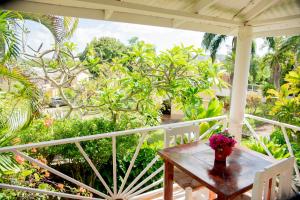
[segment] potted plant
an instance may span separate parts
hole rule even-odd
[[[232,150],[235,144],[236,144],[236,140],[229,134],[227,130],[223,131],[225,132],[220,132],[212,135],[209,139],[209,144],[211,148],[215,150],[215,161],[219,161],[226,162],[226,158],[232,153]]]

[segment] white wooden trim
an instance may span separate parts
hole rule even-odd
[[[76,145],[80,152],[88,163],[92,169],[103,185],[110,195],[113,196],[113,194],[111,190],[108,186],[103,178],[91,160],[82,147],[79,143],[75,143],[75,145]]]
[[[118,195],[117,194],[117,166],[116,151],[116,138],[114,135],[112,138],[112,147],[113,163],[113,186],[114,196]]]
[[[296,15],[289,16],[276,18],[265,20],[255,20],[247,22],[248,25],[257,26],[269,25],[270,24],[276,25],[278,23],[288,23],[288,24],[290,23],[299,24],[300,16],[300,14],[296,14]]]
[[[294,153],[292,149],[291,142],[290,144],[289,138],[286,132],[286,130],[284,126],[281,126],[281,129],[285,139],[285,141],[287,145],[289,153],[291,157],[294,157]],[[298,168],[296,160],[295,160],[294,164],[294,168],[296,175],[297,179],[300,180],[299,168]]]
[[[138,155],[142,145],[146,136],[146,133],[143,133],[141,138],[140,139],[140,140],[137,147],[136,148],[135,152],[130,162],[130,164],[125,175],[125,177],[124,177],[121,185],[118,192],[118,196],[121,192],[122,193],[124,187],[126,183],[133,166]]]
[[[104,9],[104,19],[106,20],[110,19],[113,14],[113,12],[115,11],[106,9],[105,11]]]
[[[252,20],[253,19],[257,16],[261,14],[261,13],[269,8],[276,3],[280,1],[281,0],[260,0],[258,4],[256,5],[250,10],[245,14],[244,15],[245,20],[248,21]]]
[[[43,168],[58,176],[67,180],[83,188],[88,190],[89,191],[107,199],[111,199],[112,198],[103,193],[91,187],[76,180],[56,170],[41,162],[40,161],[33,158],[21,152],[14,150],[16,151],[13,151],[15,154],[20,156],[24,158],[24,159],[36,164],[42,168]]]
[[[130,198],[131,198],[144,192],[145,191],[146,191],[152,188],[153,187],[157,186],[158,185],[163,182],[163,179],[160,179],[158,180],[153,183],[152,183],[138,191],[134,193],[127,197]]]
[[[274,29],[266,31],[255,31],[253,35],[254,38],[265,37],[269,37],[284,36],[288,36],[299,35],[300,33],[300,27],[296,27],[292,28],[286,28]]]
[[[217,122],[217,123],[210,128],[200,136],[198,140],[201,140],[206,136],[213,130],[214,130],[219,126],[221,125]]]
[[[131,183],[122,193],[121,195],[123,195],[129,191],[136,183],[153,165],[160,157],[157,155],[146,167]]]
[[[295,131],[300,131],[300,127],[293,125],[289,125],[291,124],[284,123],[277,121],[264,118],[252,115],[246,114],[245,113],[245,117],[248,118],[254,119],[260,121],[268,123],[279,126],[279,127],[283,126],[287,128],[291,129]]]
[[[76,1],[66,0],[23,0],[5,4],[1,4],[0,8],[4,9],[45,14],[67,16],[78,17],[83,18],[114,21],[148,25],[165,27],[169,27],[220,34],[231,35],[237,36],[236,30],[240,27],[247,25],[266,23],[277,25],[274,29],[275,35],[270,28],[264,25],[254,26],[253,32],[255,37],[277,36],[288,35],[295,35],[300,33],[295,31],[300,28],[297,15],[264,20],[259,20],[258,16],[264,11],[281,0],[261,0],[244,14],[243,12],[232,19],[223,18],[209,15],[196,14],[197,9],[200,13],[205,9],[214,4],[220,0],[201,0],[197,3],[193,3],[182,10],[176,10],[144,5],[133,1],[129,2],[125,1],[107,0],[80,0]],[[294,28],[292,32],[290,24],[294,23]],[[191,12],[194,7],[195,13]],[[278,20],[283,22],[278,24]],[[258,31],[254,30],[258,27]]]
[[[162,166],[154,172],[149,176],[141,182],[128,192],[125,194],[125,198],[126,197],[130,195],[140,188],[142,186],[147,182],[154,177],[159,173],[164,170],[164,166]]]
[[[254,137],[260,144],[266,152],[268,155],[269,156],[273,158],[274,158],[273,156],[264,143],[262,142],[257,134],[250,124],[245,118],[244,121],[246,125]]]
[[[266,198],[266,194],[270,192],[268,187],[270,178],[272,180],[271,193],[271,198],[269,199],[287,199],[291,197],[292,187],[292,172],[294,160],[294,157],[289,157],[291,158],[284,159],[277,162],[267,167],[263,170],[256,173],[252,191],[252,200],[255,200],[262,199],[263,194]],[[279,182],[283,180],[285,181],[281,182]],[[277,178],[279,175],[279,179]],[[277,181],[279,181],[278,185]]]
[[[196,4],[195,9],[200,15],[202,11],[208,8],[219,1],[221,0],[201,0]]]
[[[230,105],[234,106],[230,106],[229,125],[229,132],[235,137],[237,141],[241,141],[242,125],[245,112],[247,91],[249,74],[250,62],[251,53],[252,37],[253,32],[252,27],[248,26],[244,26],[239,28],[237,39],[236,55],[235,59],[234,70],[234,75],[232,87],[232,92]]]
[[[225,115],[221,116],[215,117],[185,122],[182,122],[170,124],[161,125],[152,127],[140,128],[128,130],[111,132],[109,133],[104,133],[86,136],[76,137],[57,140],[55,140],[43,142],[20,145],[5,147],[0,148],[0,153],[7,152],[15,150],[20,150],[33,148],[37,148],[67,144],[92,140],[100,139],[105,138],[109,138],[118,136],[122,136],[129,135],[134,133],[138,133],[154,131],[162,129],[167,129],[171,127],[186,126],[192,125],[198,123],[213,121],[217,121],[219,120],[226,119]]]
[[[248,118],[264,122],[277,126],[279,126],[281,129],[287,145],[289,153],[291,157],[294,157],[294,153],[288,136],[286,132],[286,128],[292,129],[292,130],[296,131],[300,131],[300,127],[272,120],[247,114],[245,116],[246,118],[244,119],[245,123],[249,129],[250,131],[254,136],[260,143],[266,151],[267,147],[260,141],[257,135],[254,130],[246,119],[247,118]],[[296,174],[296,179],[299,183],[300,181],[300,174],[299,169],[295,160],[294,165],[294,170]],[[269,156],[270,153],[267,152]]]
[[[10,189],[15,190],[27,192],[34,193],[44,194],[57,197],[69,198],[73,199],[86,200],[103,200],[105,199],[96,198],[81,196],[70,194],[58,192],[52,191],[43,190],[39,189],[32,188],[20,186],[6,184],[0,183],[0,188],[6,189]]]
[[[186,20],[178,19],[172,19],[172,27],[175,28],[179,28],[180,26],[186,22]]]
[[[33,7],[29,8],[33,11],[30,12],[39,12],[39,10],[35,7],[38,3],[46,12],[52,12],[46,10],[49,9],[49,5],[60,5],[61,9],[66,9],[74,7],[85,8],[92,10],[113,10],[114,12],[135,14],[166,18],[173,19],[181,19],[189,21],[200,22],[208,22],[212,24],[220,25],[235,26],[239,26],[243,24],[243,23],[231,20],[224,19],[220,18],[203,15],[195,14],[181,11],[149,6],[134,3],[117,1],[105,0],[79,0],[75,2],[71,5],[65,5],[59,0],[42,0],[44,1],[36,0],[27,1],[29,0],[23,0],[22,3],[18,2],[10,4],[8,8],[12,9],[23,10],[21,6],[26,6],[27,3],[33,3]]]

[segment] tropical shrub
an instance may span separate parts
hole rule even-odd
[[[149,163],[157,156],[157,151],[163,148],[163,147],[162,143],[157,142],[159,143],[150,144],[144,143],[135,161],[134,167],[133,168],[128,179],[127,184],[128,186],[142,171],[142,170],[146,168]],[[134,153],[134,149],[132,149],[129,153],[120,158],[119,156],[118,159],[118,167],[120,168],[120,172],[121,172],[125,175],[129,166]],[[141,178],[140,180],[142,180],[148,177],[154,172],[160,168],[163,164],[163,162],[160,158]],[[163,171],[162,171],[146,183],[148,184],[152,183],[162,178],[163,174]],[[162,187],[162,183],[161,185],[157,186],[157,188]]]
[[[289,123],[289,124],[300,125],[300,95],[299,97],[300,89],[300,66],[298,66],[295,70],[291,71],[286,75],[285,79],[286,83],[285,84],[281,86],[279,91],[277,91],[273,89],[268,90],[268,94],[269,94],[268,98],[276,98],[275,103],[274,101],[274,106],[270,112],[271,115],[275,117],[278,121]]]
[[[49,140],[68,138],[90,135],[122,130],[124,125],[120,125],[100,118],[89,120],[68,119],[51,121],[48,117],[44,120],[36,120],[26,129],[19,131],[18,134],[22,143],[37,142]],[[46,159],[48,163],[58,170],[76,179],[93,186],[102,191],[106,191],[90,167],[85,161],[74,144],[68,144],[62,145],[36,149],[34,154],[30,150],[26,152],[33,157],[41,156]],[[109,186],[113,186],[112,163],[112,141],[110,137],[97,140],[84,142],[81,142],[81,146],[89,156],[92,161],[97,167],[101,174],[107,182]],[[133,134],[128,136],[119,136],[116,141],[117,147],[118,184],[120,187],[121,181],[125,174],[138,142],[140,135],[138,134]],[[157,154],[157,150],[163,146],[160,140],[153,141],[150,138],[151,144],[147,145],[147,140],[142,147],[138,156],[131,174],[130,174],[128,183],[135,178],[136,174],[140,173],[144,168]],[[158,161],[145,175],[149,175],[161,166],[161,161]],[[63,182],[60,178],[53,176],[52,180],[56,182]],[[150,180],[148,184],[152,183],[154,181]],[[161,178],[161,174],[156,176]]]
[[[10,170],[0,174],[0,182],[3,183],[20,186],[27,187],[35,188],[43,190],[62,192],[83,196],[87,196],[92,197],[92,194],[81,187],[77,188],[68,184],[67,184],[62,181],[57,182],[53,179],[53,175],[48,171],[40,167],[35,164],[25,161],[21,156],[14,156],[15,160],[17,164],[17,168],[14,170]],[[0,199],[8,200],[21,199],[27,200],[36,199],[40,200],[49,199],[49,196],[42,194],[33,193],[29,193],[24,191],[20,191],[5,189],[0,189]],[[41,162],[45,164],[47,163],[47,160],[42,157],[41,155],[36,158]],[[36,151],[32,149],[31,152],[33,153]],[[54,199],[59,199],[58,197]]]
[[[259,137],[260,141],[264,143],[272,155],[277,159],[281,159],[289,157],[290,155],[288,151],[287,146],[286,144],[282,145],[281,144],[277,144],[275,140],[273,139],[270,140],[269,138],[265,137]],[[267,153],[261,145],[255,138],[252,137],[247,140],[243,141],[243,145],[244,145],[253,150],[263,154],[267,155]]]
[[[249,112],[252,114],[256,113],[257,108],[262,102],[262,96],[257,92],[253,92],[251,91],[247,93],[247,100],[246,98],[247,104],[248,109],[249,107]]]

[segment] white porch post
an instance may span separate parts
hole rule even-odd
[[[252,37],[252,28],[248,26],[244,26],[239,28],[237,39],[237,44],[235,61],[234,72],[234,76],[232,88],[232,92],[230,108],[229,125],[229,132],[239,141],[241,140],[242,126],[244,117],[246,102],[247,91],[248,79],[250,64],[251,51]]]

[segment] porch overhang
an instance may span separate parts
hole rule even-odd
[[[300,1],[296,0],[247,0],[243,1],[235,0],[229,0],[225,1],[217,0],[130,0],[22,0],[0,5],[4,9],[47,14],[104,20],[124,22],[182,29],[228,35],[237,36],[239,27],[246,26],[252,26],[253,37],[261,37],[287,35],[295,35],[300,34]]]

